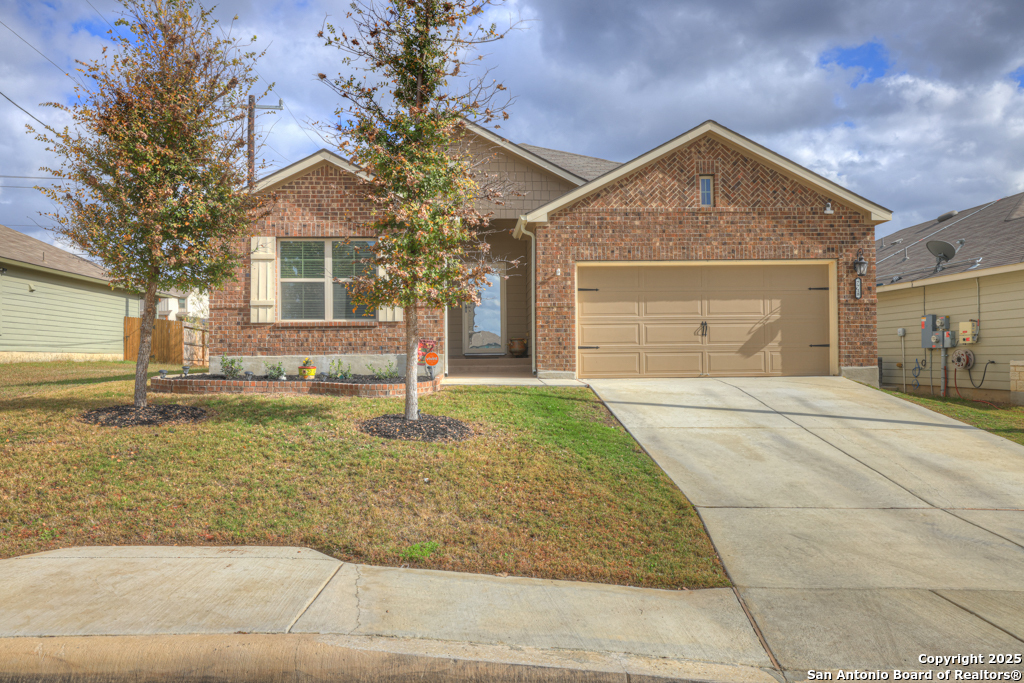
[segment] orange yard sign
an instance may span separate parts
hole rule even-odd
[[[424,361],[426,365],[432,367],[436,366],[439,362],[439,358],[438,354],[434,352],[429,352],[424,357]]]

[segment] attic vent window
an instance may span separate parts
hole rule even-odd
[[[709,175],[703,175],[699,177],[700,201],[700,206],[705,207],[710,207],[714,206],[714,189],[713,176]]]

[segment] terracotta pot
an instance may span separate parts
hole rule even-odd
[[[316,366],[299,366],[299,372],[301,379],[306,380],[311,380],[315,379],[317,370]]]
[[[526,338],[518,338],[516,339],[511,339],[508,344],[509,353],[514,357],[523,357],[526,355],[528,347]]]

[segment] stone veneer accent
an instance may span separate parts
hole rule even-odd
[[[576,371],[576,298],[575,263],[600,261],[674,261],[835,259],[838,263],[839,366],[845,370],[876,367],[876,307],[874,229],[860,213],[751,158],[713,138],[703,137],[552,215],[548,225],[537,228],[536,270],[537,356],[538,376],[573,376]],[[714,174],[716,207],[699,207],[698,175]],[[855,299],[853,263],[860,248],[869,264],[860,301]],[[833,215],[822,213],[827,201],[832,201]]]
[[[288,393],[373,398],[394,397],[403,397],[405,393],[405,384],[359,384],[311,380],[307,381],[227,380],[195,379],[169,379],[151,378],[149,389],[155,393],[196,394],[201,395],[219,393],[254,394]],[[444,378],[440,376],[431,381],[419,382],[417,387],[419,396],[437,392],[441,387]]]
[[[1010,400],[1013,405],[1024,405],[1024,360],[1019,361],[1010,361]]]

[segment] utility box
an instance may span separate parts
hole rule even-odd
[[[950,324],[948,316],[926,315],[921,318],[921,348],[932,349],[947,347],[955,345],[955,337],[951,345],[944,333],[950,332]]]
[[[958,323],[958,333],[959,343],[964,344],[975,344],[978,340],[978,321],[970,320]]]

